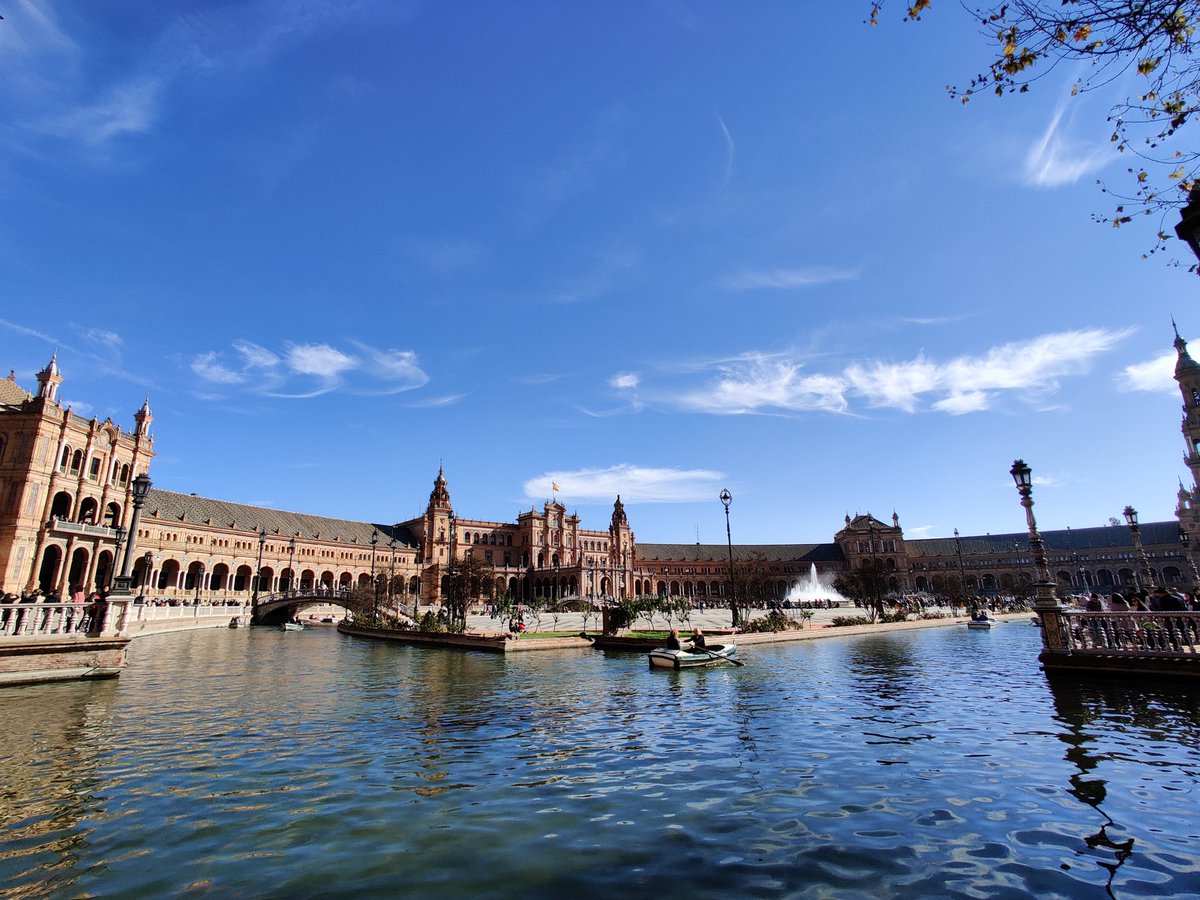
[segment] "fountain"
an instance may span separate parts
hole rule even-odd
[[[786,596],[786,600],[797,606],[806,603],[829,600],[837,604],[846,604],[850,602],[832,587],[830,583],[824,581],[818,572],[815,563],[812,563],[807,577],[793,585]]]

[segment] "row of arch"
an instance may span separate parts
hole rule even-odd
[[[116,502],[109,502],[101,509],[100,501],[92,497],[82,497],[77,508],[71,492],[59,491],[53,497],[50,513],[50,518],[89,524],[102,524],[114,529],[122,520],[122,505]]]
[[[1115,569],[1101,568],[1093,572],[1085,570],[1079,574],[1062,569],[1055,573],[1055,581],[1067,591],[1113,590],[1138,584],[1142,577],[1128,566]],[[1027,573],[1021,573],[1019,578],[1011,573],[992,574],[988,573],[978,577],[973,574],[966,575],[964,582],[967,591],[989,593],[1010,591],[1020,584],[1030,585],[1033,578]],[[914,590],[939,592],[951,586],[947,576],[935,575],[930,578],[922,575],[914,578]],[[1184,584],[1184,579],[1179,568],[1174,566],[1167,566],[1150,570],[1156,583],[1175,584]]]

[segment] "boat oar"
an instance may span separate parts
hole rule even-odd
[[[729,662],[737,666],[744,666],[745,663],[731,657],[721,655],[705,648],[697,648],[693,647],[693,649],[702,650],[711,657]]]

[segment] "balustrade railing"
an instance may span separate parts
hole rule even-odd
[[[1092,612],[1071,610],[1063,613],[1068,646],[1072,653],[1106,655],[1173,657],[1192,656],[1200,652],[1200,612]]]
[[[100,621],[96,621],[97,609],[92,603],[24,603],[0,604],[0,637],[40,637],[78,635],[83,636],[111,636],[124,630],[128,611],[128,602],[111,600],[102,608]]]

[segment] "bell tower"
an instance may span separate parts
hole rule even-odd
[[[58,390],[63,380],[57,365],[55,352],[50,361],[44,369],[37,373],[38,389],[38,397],[50,403],[58,404]]]
[[[633,535],[629,525],[623,503],[618,495],[615,500],[609,528],[609,562],[613,572],[617,573],[617,597],[622,598],[631,596],[632,568],[635,562],[633,550]]]

